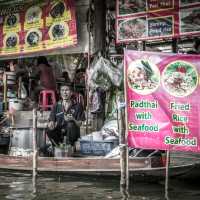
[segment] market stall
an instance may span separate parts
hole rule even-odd
[[[94,17],[100,14],[103,17],[102,5],[96,1],[92,3],[96,9],[92,11],[92,7],[89,9],[89,1],[64,1],[36,1],[8,2],[1,2],[0,16],[1,20],[0,29],[0,57],[1,69],[0,84],[1,88],[0,99],[1,126],[3,126],[1,132],[4,137],[9,131],[8,129],[12,128],[13,136],[11,139],[13,149],[10,151],[13,156],[17,151],[12,152],[15,147],[24,148],[29,151],[32,147],[30,130],[32,126],[32,109],[36,107],[42,112],[39,122],[43,140],[47,140],[44,135],[45,125],[48,120],[48,115],[53,105],[59,99],[58,88],[64,83],[70,83],[73,88],[73,100],[81,104],[86,110],[87,104],[86,69],[90,64],[88,57],[103,47],[103,35],[99,36],[102,31],[96,31],[97,26],[103,26],[103,18]],[[38,57],[45,56],[49,66],[51,66],[52,76],[55,81],[57,87],[45,87],[52,90],[44,104],[44,99],[47,95],[45,91],[37,91],[41,76],[38,72]],[[86,130],[86,125],[81,126],[81,134],[85,134]],[[90,24],[88,26],[88,9],[90,10]],[[87,126],[87,131],[92,128]],[[48,86],[49,84],[53,81],[48,81]],[[7,140],[7,147],[9,140]]]

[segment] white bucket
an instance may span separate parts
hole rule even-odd
[[[72,146],[70,145],[66,145],[66,147],[64,148],[55,147],[54,150],[54,157],[71,157],[72,156],[74,151]]]

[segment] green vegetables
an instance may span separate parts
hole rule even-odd
[[[146,71],[147,80],[151,79],[152,74],[153,76],[153,71],[151,67],[148,62],[148,61],[141,60],[141,62],[144,67],[145,73]]]

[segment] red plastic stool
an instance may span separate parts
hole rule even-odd
[[[40,92],[39,99],[39,107],[43,109],[41,110],[48,110],[52,109],[55,103],[56,103],[56,99],[55,92],[54,90],[43,90]]]

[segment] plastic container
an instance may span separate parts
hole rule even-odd
[[[67,145],[65,148],[61,148],[57,147],[54,148],[54,157],[71,157],[73,154],[73,147],[71,145]]]
[[[104,140],[100,141],[88,140],[82,140],[81,138],[80,143],[80,147],[81,153],[87,155],[102,156],[106,155],[108,153],[119,144],[119,143],[118,139],[110,141],[106,141]]]

